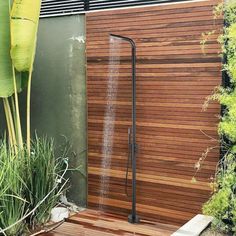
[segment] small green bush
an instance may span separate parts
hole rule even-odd
[[[6,138],[0,144],[0,173],[1,179],[0,190],[1,194],[0,201],[0,225],[1,229],[4,229],[11,225],[23,217],[25,210],[26,204],[27,204],[26,200],[24,196],[25,187],[26,187],[23,176],[24,176],[25,170],[24,166],[22,165],[24,156],[22,153],[18,153],[18,155],[15,155],[13,150],[7,146]],[[22,235],[22,233],[25,227],[25,220],[12,227],[6,231],[6,234],[12,236]]]
[[[236,163],[234,154],[230,154],[226,155],[222,161],[221,166],[218,171],[216,179],[216,187],[215,191],[213,195],[210,199],[203,207],[203,213],[209,215],[214,216],[214,220],[213,223],[214,227],[225,232],[236,232],[236,227],[235,229],[236,223],[236,214],[235,216],[236,210],[235,192],[236,188],[236,176],[235,172],[236,168]]]
[[[222,149],[225,150],[225,154],[219,164],[213,186],[214,188],[214,193],[207,203],[203,207],[203,213],[214,217],[213,226],[219,230],[231,234],[236,234],[236,4],[235,0],[232,0],[218,6],[215,11],[215,15],[221,15],[222,10],[224,14],[226,25],[224,29],[224,34],[219,37],[219,41],[222,45],[222,51],[226,58],[226,62],[224,68],[230,78],[230,87],[228,88],[219,87],[213,95],[208,99],[218,100],[224,108],[224,113],[219,123],[218,130],[221,141]]]
[[[53,140],[49,140],[44,138],[40,139],[36,136],[36,140],[32,142],[31,147],[31,153],[30,157],[26,162],[26,169],[27,177],[26,182],[28,189],[26,192],[26,199],[29,203],[29,211],[35,208],[39,201],[42,201],[45,196],[50,193],[46,200],[39,206],[30,219],[29,223],[31,228],[34,228],[45,224],[49,221],[52,208],[56,206],[63,191],[67,180],[61,178],[62,174],[65,169],[65,162],[67,162],[67,148],[63,149],[63,151],[59,157],[55,157],[55,146]]]
[[[50,217],[51,209],[57,205],[60,197],[65,188],[67,181],[64,177],[67,170],[68,170],[67,157],[68,149],[67,147],[63,148],[60,156],[56,158],[55,150],[55,146],[52,139],[36,137],[31,146],[31,153],[29,157],[27,147],[15,154],[15,150],[7,144],[6,138],[1,140],[0,143],[0,235],[17,236],[27,235],[31,232],[42,227],[49,221]],[[1,230],[4,230],[5,234],[1,234]]]

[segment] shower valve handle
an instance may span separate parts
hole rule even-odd
[[[128,142],[129,150],[131,150],[133,145],[134,145],[135,154],[136,152],[137,154],[139,147],[137,143],[133,144],[131,141],[132,136],[131,132],[131,128],[129,126],[128,131]]]

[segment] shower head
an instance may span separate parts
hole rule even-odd
[[[110,34],[111,37],[113,37],[127,41],[131,44],[133,48],[137,48],[136,47],[134,40],[130,38],[123,36],[114,34]]]

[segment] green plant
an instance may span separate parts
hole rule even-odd
[[[218,127],[218,131],[221,141],[221,147],[225,154],[218,165],[213,185],[213,195],[203,207],[203,213],[214,216],[213,226],[219,230],[229,233],[236,234],[236,2],[233,0],[232,1],[228,1],[217,6],[215,10],[215,16],[217,17],[223,14],[225,19],[226,27],[225,25],[223,35],[220,35],[218,40],[222,46],[222,54],[225,56],[226,62],[223,66],[223,70],[227,73],[230,79],[230,86],[226,88],[221,86],[217,88],[212,95],[208,97],[204,107],[206,108],[210,100],[218,100],[224,109],[223,115],[220,120]],[[207,42],[207,40],[203,40],[203,44]]]
[[[33,69],[33,65],[35,56],[39,19],[41,4],[41,0],[34,0],[36,1],[28,0],[14,0],[13,3],[10,16],[11,16],[11,56],[14,68],[19,72],[28,72],[27,100],[27,138],[26,140],[27,148],[30,155],[30,108],[31,86],[32,75]],[[17,97],[14,98],[17,100]]]
[[[31,85],[32,76],[36,45],[38,24],[41,4],[41,0],[37,0],[33,1],[29,0],[13,0],[12,4],[10,0],[0,2],[0,26],[1,30],[0,35],[0,96],[3,100],[8,130],[9,140],[10,144],[14,146],[15,152],[23,148],[23,141],[21,125],[20,112],[18,98],[18,93],[27,85],[27,148],[30,155],[30,107]],[[11,105],[9,102],[9,97],[11,97]]]
[[[35,139],[32,143],[32,152],[30,158],[25,144],[23,149],[15,154],[14,150],[8,146],[6,139],[3,139],[0,145],[0,234],[3,233],[8,236],[28,235],[30,232],[41,228],[49,221],[50,217],[51,209],[59,203],[60,196],[66,189],[67,178],[65,180],[65,175],[68,169],[68,146],[63,147],[58,158],[56,156],[54,143],[52,139],[44,138],[38,138],[37,135]]]
[[[229,154],[223,158],[221,162],[220,167],[216,176],[214,193],[208,202],[203,206],[203,210],[204,214],[206,214],[214,216],[213,226],[218,229],[228,233],[231,232],[235,232],[236,221],[235,220],[235,211],[236,207],[235,196],[236,178],[235,169],[236,165],[235,158],[233,154]]]
[[[3,139],[0,144],[0,174],[1,178],[0,191],[2,194],[0,198],[0,207],[1,211],[0,218],[0,224],[1,230],[11,225],[15,222],[22,218],[25,212],[26,202],[24,195],[24,190],[26,186],[23,177],[25,172],[25,168],[22,164],[24,157],[23,153],[17,152],[19,153],[15,154],[14,150],[8,147],[6,140],[7,139]],[[6,231],[6,234],[12,236],[22,235],[24,228],[24,222],[20,222],[20,223]]]
[[[13,119],[13,115],[9,105],[8,97],[15,93],[15,99],[17,96],[17,91],[21,90],[20,86],[21,82],[19,79],[16,82],[16,77],[14,73],[13,74],[14,67],[13,67],[10,55],[11,40],[10,33],[10,1],[1,1],[0,6],[0,28],[2,29],[0,33],[0,43],[1,41],[0,50],[0,62],[1,60],[0,67],[0,95],[3,99],[5,112],[7,123],[9,138],[10,144],[15,146],[17,145],[22,147],[22,140],[20,120],[19,116],[17,117],[15,112],[15,118],[18,118],[16,123],[14,125]],[[14,107],[18,107],[17,101],[14,101]],[[17,131],[17,137],[15,136]],[[17,141],[18,138],[18,143]]]
[[[3,138],[0,144],[0,235],[6,235],[13,236],[22,235],[44,225],[49,219],[51,210],[57,203],[67,181],[64,177],[68,169],[67,158],[67,149],[63,149],[63,153],[56,159],[55,148],[52,140],[45,138],[39,138],[36,136],[34,140],[31,140],[30,117],[30,108],[31,86],[34,59],[35,55],[41,0],[2,0],[0,4],[0,97],[3,101],[7,127],[8,139]],[[27,86],[27,123],[26,127],[27,135],[25,142],[22,135],[20,109],[18,99],[18,94]]]
[[[65,185],[68,181],[61,178],[66,165],[68,153],[68,147],[63,148],[61,152],[59,157],[56,157],[55,152],[55,147],[54,143],[52,139],[42,138],[38,138],[37,135],[35,141],[32,142],[31,153],[31,158],[28,159],[26,163],[26,169],[28,177],[26,181],[28,188],[26,198],[29,203],[29,210],[34,209],[37,204],[49,193],[50,193],[46,200],[41,204],[30,218],[29,221],[30,227],[33,228],[46,224],[49,221],[52,208],[56,206],[63,191],[65,191]]]

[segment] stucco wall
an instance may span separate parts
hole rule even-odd
[[[66,136],[68,140],[72,143],[72,148],[73,154],[71,158],[71,162],[73,167],[81,166],[82,174],[75,171],[71,173],[71,188],[68,194],[69,198],[79,205],[85,205],[87,196],[86,151],[87,147],[86,128],[86,85],[85,62],[85,20],[83,15],[78,15],[74,16],[58,17],[41,19],[40,24],[38,38],[38,44],[34,69],[32,95],[32,130],[36,130],[41,135],[47,134],[50,137],[54,137],[58,145],[63,141],[62,135]]]

